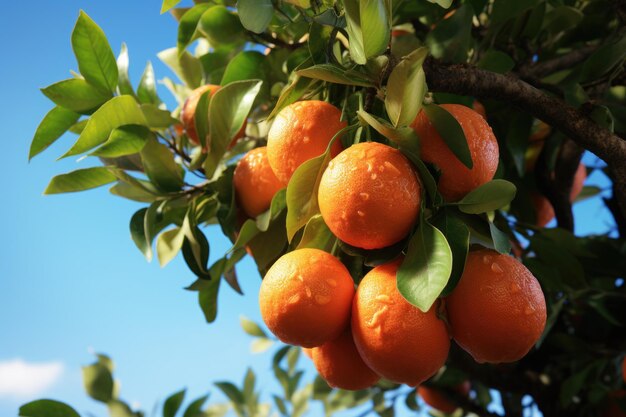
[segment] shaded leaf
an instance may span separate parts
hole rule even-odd
[[[469,193],[462,199],[456,203],[461,211],[470,214],[478,214],[497,210],[509,204],[515,197],[516,193],[516,189],[515,185],[505,180],[495,179],[482,185]]]
[[[186,390],[184,389],[171,395],[165,400],[163,407],[163,417],[175,417],[175,416],[183,402],[185,396]]]
[[[306,77],[325,81],[337,84],[352,85],[356,86],[369,87],[374,86],[373,82],[365,77],[353,72],[349,73],[344,69],[331,64],[321,64],[299,70],[295,73],[301,77]]]
[[[146,174],[157,188],[165,192],[172,192],[179,191],[183,185],[183,176],[181,168],[175,161],[173,153],[164,145],[160,143],[154,138],[150,138],[141,151],[141,158]]]
[[[64,403],[52,400],[44,399],[30,402],[21,406],[19,409],[19,417],[80,417],[78,413],[70,406]]]
[[[133,154],[142,150],[148,140],[152,135],[151,131],[146,127],[138,125],[127,125],[114,129],[111,133],[107,141],[101,146],[89,154],[92,156],[96,156],[112,158]]]
[[[111,173],[109,169],[105,167],[92,167],[94,168],[79,169],[66,174],[63,174],[53,177],[43,194],[53,194],[82,191],[98,187],[113,182],[117,179],[115,175]]]
[[[253,32],[260,34],[266,30],[273,16],[274,12],[273,5],[271,0],[237,0],[237,9],[240,21],[244,28]]]
[[[254,322],[244,316],[240,316],[240,322],[241,326],[246,333],[252,336],[257,337],[262,337],[267,338],[267,334]]]
[[[446,144],[454,154],[467,168],[472,169],[473,163],[468,144],[462,127],[454,116],[441,106],[435,105],[426,105],[423,108],[429,120],[433,125]]]
[[[159,104],[161,102],[157,94],[155,76],[153,67],[151,62],[149,60],[140,80],[137,90],[137,96],[140,102],[143,103]]]
[[[88,366],[82,368],[83,382],[85,390],[90,397],[98,401],[106,403],[113,399],[114,385],[113,378],[109,369],[103,365],[96,362],[95,364]]]
[[[160,265],[163,267],[169,263],[178,253],[182,248],[184,234],[180,227],[176,227],[160,234],[157,239],[156,250]]]
[[[423,99],[427,89],[422,64],[428,53],[428,49],[423,47],[414,51],[407,56],[394,68],[389,77],[387,85],[387,91],[385,99],[385,107],[390,120],[395,127],[408,125],[413,122],[421,108]]]
[[[390,11],[387,4],[384,0],[344,0],[344,8],[346,16],[347,30],[349,37],[349,48],[351,57],[357,64],[364,65],[369,58],[382,54],[389,43],[391,28],[391,20]]]

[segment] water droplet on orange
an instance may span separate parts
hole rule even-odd
[[[491,264],[491,270],[496,273],[502,273],[503,271],[503,269],[495,262]]]

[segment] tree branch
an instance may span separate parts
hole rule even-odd
[[[626,216],[626,141],[597,124],[585,114],[561,100],[546,94],[512,75],[503,75],[480,69],[467,64],[444,64],[430,56],[424,63],[427,84],[432,91],[445,92],[507,102],[517,107],[552,126],[557,128],[578,145],[592,152],[606,162],[614,177],[615,192],[621,212]]]
[[[541,78],[559,71],[570,68],[575,65],[583,61],[593,53],[597,49],[597,45],[587,45],[582,47],[575,49],[568,53],[557,57],[522,68],[519,72],[521,78]]]

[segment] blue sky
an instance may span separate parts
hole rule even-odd
[[[28,164],[28,146],[39,121],[53,105],[37,90],[66,77],[76,67],[70,44],[70,34],[79,9],[84,9],[104,30],[116,54],[124,40],[130,52],[132,80],[136,86],[147,61],[152,59],[158,78],[172,75],[155,57],[159,51],[175,45],[177,27],[172,17],[159,15],[160,1],[37,0],[6,3],[0,16],[0,36],[4,41],[4,64],[0,66],[2,149],[0,155],[2,202],[0,209],[4,232],[0,255],[0,365],[19,367],[25,364],[47,365],[39,381],[45,387],[18,394],[0,384],[0,415],[16,415],[19,404],[42,396],[64,400],[81,410],[104,415],[104,407],[86,398],[81,387],[80,366],[92,362],[91,350],[110,354],[118,364],[116,375],[122,382],[122,397],[150,411],[157,400],[186,386],[194,397],[212,390],[214,399],[222,398],[211,385],[216,380],[231,380],[239,383],[249,365],[258,373],[265,394],[276,387],[270,374],[270,354],[250,355],[250,339],[239,327],[240,314],[260,322],[257,298],[260,279],[250,259],[244,260],[239,269],[240,282],[246,295],[242,297],[222,285],[218,322],[207,326],[196,304],[195,294],[183,290],[194,278],[179,258],[162,270],[155,261],[149,265],[131,242],[128,229],[129,218],[142,205],[111,196],[105,188],[83,193],[43,197],[42,192],[52,176],[81,167],[75,159],[54,162],[74,139],[69,135]],[[580,203],[576,208],[578,233],[604,232],[612,221],[598,200]],[[229,246],[216,229],[208,231],[214,258]],[[588,182],[606,186],[606,179],[595,173]],[[161,97],[173,103],[167,91],[160,86]],[[595,164],[595,157],[586,155],[585,162]],[[312,367],[306,363],[310,378]]]

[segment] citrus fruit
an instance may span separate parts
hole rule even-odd
[[[389,146],[373,142],[365,142],[350,147],[343,151],[330,162],[321,179],[318,194],[318,201],[321,214],[329,228],[339,239],[351,245],[366,249],[382,248],[398,242],[408,234],[418,217],[420,206],[420,185],[416,174],[410,162],[401,152]]]
[[[536,213],[536,225],[540,227],[545,227],[555,216],[554,208],[548,199],[544,196],[535,192],[534,194],[531,194],[531,200]],[[586,166],[584,164],[580,163],[575,174],[570,193],[570,203],[573,203],[581,192],[584,186],[587,176]]]
[[[365,363],[377,374],[393,382],[416,386],[436,373],[446,360],[450,345],[450,339],[444,323],[436,315],[437,303],[425,314],[403,298],[396,287],[396,274],[402,259],[376,267],[367,273],[359,285],[353,302],[351,324],[355,344]]]
[[[487,119],[486,109],[485,108],[483,104],[477,100],[474,100],[474,101],[472,105],[472,109],[482,116],[483,118]]]
[[[622,361],[622,376],[625,383],[626,381],[626,357],[624,357],[624,359]]]
[[[200,143],[195,125],[195,114],[198,103],[201,97],[205,92],[209,91],[211,96],[222,87],[217,85],[208,84],[197,88],[192,91],[184,103],[182,108],[180,117],[184,128],[190,140],[193,144],[198,144]],[[228,149],[232,148],[237,141],[245,135],[245,132],[247,123],[245,121],[242,127],[234,138],[232,139],[227,148]]]
[[[488,123],[479,113],[465,106],[454,104],[441,104],[460,124],[466,137],[474,167],[470,170],[455,156],[428,118],[425,112],[421,111],[411,125],[421,140],[422,154],[422,160],[437,165],[441,171],[438,187],[441,194],[447,201],[457,201],[476,188],[492,179],[498,166],[499,160],[499,151],[497,141]]]
[[[313,357],[312,348],[302,348],[302,353],[303,351],[304,355],[311,359],[313,359]]]
[[[458,284],[446,301],[449,324],[454,340],[479,363],[501,363],[517,361],[527,354],[542,334],[546,321],[546,304],[539,282],[523,264],[514,258],[489,249],[472,250],[468,255],[464,271]]]
[[[269,270],[262,281],[259,296],[259,301],[262,318],[270,330],[283,342],[309,348],[319,346],[339,336],[349,323],[351,304],[354,293],[354,283],[348,271],[340,261],[329,253],[316,249],[307,248],[294,250],[280,257]]]
[[[236,166],[233,177],[233,182],[237,199],[246,214],[251,217],[255,217],[269,209],[273,197],[277,191],[284,187],[282,183],[275,176],[269,165],[267,156],[266,147],[259,147],[248,152],[239,160]]]
[[[626,396],[626,390],[619,390],[614,392],[613,392],[608,395],[608,404],[604,410],[602,417],[626,417],[626,411],[623,410],[619,403]]]
[[[320,346],[312,349],[313,358],[313,362],[319,374],[331,387],[349,390],[361,390],[372,386],[381,378],[366,365],[356,349],[350,328],[347,328],[339,337]]]
[[[325,152],[331,140],[342,128],[346,127],[347,123],[341,121],[341,111],[333,105],[322,101],[311,100],[293,103],[281,110],[276,117],[268,133],[268,155],[270,164],[276,175],[283,183],[288,183],[295,170],[304,162]],[[338,137],[331,147],[331,156],[335,156],[343,149]]]
[[[448,396],[445,392],[436,388],[422,385],[418,389],[418,394],[423,400],[427,404],[431,407],[447,414],[451,414],[458,408],[453,399]],[[461,395],[467,397],[470,391],[470,384],[468,380],[454,387],[452,389]]]

